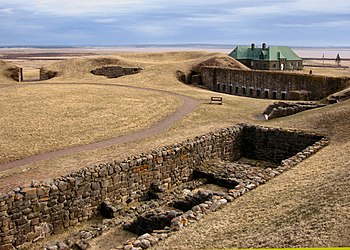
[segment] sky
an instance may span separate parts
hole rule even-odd
[[[58,45],[62,46],[97,45],[101,46],[122,45],[153,44],[228,44],[241,45],[254,43],[259,44],[264,42],[271,45],[306,46],[350,46],[350,0],[201,0],[86,0],[82,1],[66,0],[0,0],[0,46],[41,45]]]

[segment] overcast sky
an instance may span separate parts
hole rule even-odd
[[[66,0],[0,0],[0,46],[9,45],[103,45],[200,43],[205,44],[249,44],[253,42],[257,44],[264,42],[270,45],[310,46],[350,46],[350,0],[210,0],[86,0],[82,1]]]

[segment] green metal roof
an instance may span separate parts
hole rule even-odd
[[[238,60],[241,59],[259,60],[274,61],[279,61],[280,59],[295,60],[303,60],[295,54],[293,50],[286,46],[271,46],[264,49],[256,47],[255,46],[252,50],[251,46],[238,46],[228,55]]]

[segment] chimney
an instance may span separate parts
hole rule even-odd
[[[265,50],[266,48],[266,43],[263,43],[262,45],[262,49]]]
[[[253,42],[251,45],[251,50],[254,50],[255,46],[255,44]]]

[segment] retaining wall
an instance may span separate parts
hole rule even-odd
[[[23,80],[23,68],[19,67],[11,67],[13,68],[8,68],[6,71],[5,76],[6,76],[13,79],[14,80],[18,82],[22,82]]]
[[[213,133],[207,134],[185,142],[157,150],[119,162],[113,162],[85,168],[78,171],[51,181],[33,181],[30,187],[17,188],[0,198],[0,249],[25,249],[32,243],[44,238],[54,233],[60,233],[66,228],[88,220],[98,213],[98,209],[102,202],[107,199],[120,206],[118,211],[122,212],[130,202],[144,199],[153,182],[159,182],[167,189],[191,179],[194,169],[205,161],[211,159],[236,160],[242,156],[270,160],[277,162],[294,154],[312,144],[323,137],[317,135],[294,131],[287,131],[279,129],[259,127],[241,124]]]
[[[248,158],[253,158],[251,159],[270,161],[279,164],[285,159],[289,158],[306,148],[307,145],[311,145],[323,138],[318,135],[299,131],[289,131],[276,129],[272,129],[253,126],[244,126],[242,138],[244,138],[242,141],[242,156]]]
[[[40,70],[40,80],[48,80],[58,75],[58,73],[53,71],[47,70],[43,67],[41,67]]]
[[[267,107],[263,113],[264,116],[266,120],[275,119],[273,118],[283,117],[295,114],[303,111],[318,108],[327,106],[324,104],[320,104],[313,102],[275,102]]]
[[[141,68],[124,68],[120,66],[103,66],[105,67],[98,68],[90,72],[95,75],[100,75],[104,76],[108,78],[115,78],[120,77],[126,75],[135,74],[140,72],[141,70]]]
[[[292,73],[279,72],[275,71],[253,70],[243,70],[222,68],[210,67],[202,67],[202,85],[211,90],[224,93],[259,98],[263,98],[287,100],[320,100],[335,92],[342,90],[350,84],[349,78],[341,77],[330,77]]]

